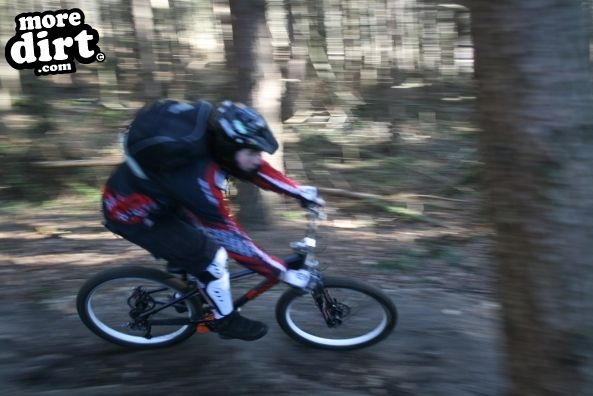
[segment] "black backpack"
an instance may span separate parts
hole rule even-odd
[[[160,100],[139,110],[124,137],[124,148],[128,163],[133,169],[139,165],[142,169],[152,171],[171,170],[190,163],[197,158],[208,155],[207,139],[206,132],[209,116],[212,106],[206,100],[193,103],[180,102],[172,100]]]

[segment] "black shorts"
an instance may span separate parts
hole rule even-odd
[[[213,241],[201,230],[190,225],[175,217],[171,216],[170,218],[160,219],[150,226],[143,224],[124,224],[106,220],[104,224],[109,230],[131,242],[145,249],[155,256],[166,260],[175,266],[180,267],[195,275],[204,270],[213,260],[219,246]]]

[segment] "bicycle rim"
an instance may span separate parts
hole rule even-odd
[[[279,320],[282,327],[294,338],[307,344],[330,349],[354,349],[370,345],[379,341],[388,335],[395,326],[396,318],[396,309],[392,302],[381,292],[366,285],[355,282],[334,279],[325,285],[324,292],[327,293],[325,301],[332,301],[331,306],[326,306],[324,310],[319,308],[312,294],[299,295],[294,294],[285,301]],[[336,322],[330,324],[322,311]]]
[[[193,326],[187,323],[193,314],[194,307],[185,301],[180,302],[157,313],[150,316],[145,323],[135,322],[132,317],[133,313],[141,313],[161,307],[173,301],[182,292],[158,280],[130,276],[107,280],[94,287],[88,295],[85,304],[85,309],[89,319],[96,328],[108,338],[123,344],[132,345],[154,346],[172,343],[194,330]]]

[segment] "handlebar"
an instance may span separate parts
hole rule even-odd
[[[322,206],[311,204],[312,205],[308,205],[304,208],[308,211],[308,216],[307,216],[310,222],[313,220],[326,220],[327,216]]]
[[[305,236],[302,240],[290,243],[290,246],[299,254],[307,256],[304,263],[310,267],[318,266],[318,263],[314,256],[314,252],[316,245],[316,240],[317,220],[326,220],[327,216],[323,208],[326,202],[318,196],[317,188],[312,186],[300,186],[299,191],[300,189],[301,206],[307,211],[307,228]]]
[[[305,237],[301,240],[290,243],[290,245],[297,253],[304,254],[313,259],[312,255],[316,245],[316,240],[317,220],[326,220],[327,216],[321,205],[310,204],[305,207],[307,211],[307,218],[308,222]]]

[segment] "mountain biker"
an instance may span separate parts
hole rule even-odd
[[[310,192],[312,188],[301,186],[275,169],[261,157],[261,152],[274,153],[279,146],[263,117],[253,109],[237,103],[225,101],[211,110],[207,118],[206,137],[198,144],[203,144],[205,154],[187,164],[170,170],[146,171],[130,156],[117,167],[106,183],[103,194],[103,213],[106,227],[117,234],[196,277],[204,293],[215,308],[209,327],[223,338],[235,338],[245,340],[255,340],[266,335],[267,326],[263,323],[240,316],[238,312],[234,312],[227,266],[228,255],[243,265],[270,279],[278,279],[294,287],[303,288],[307,286],[310,276],[307,271],[288,269],[286,263],[260,249],[233,218],[223,196],[228,177],[233,176],[268,190],[294,197],[304,203],[324,204],[322,200]]]

